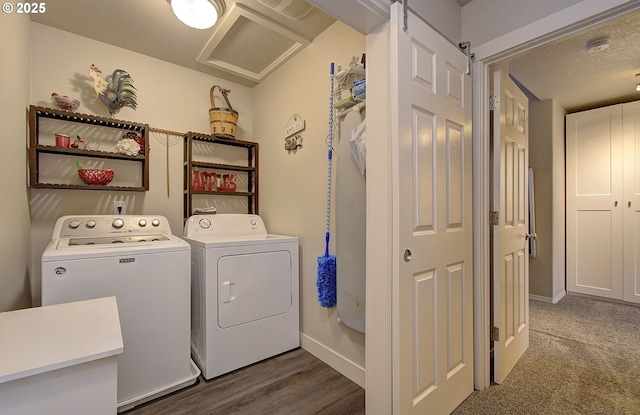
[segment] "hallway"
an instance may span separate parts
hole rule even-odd
[[[612,302],[574,295],[569,295],[556,304],[530,300],[530,346],[503,384],[495,385],[484,391],[476,391],[454,411],[454,415],[473,414],[509,414],[532,415],[557,414],[638,414],[640,406],[640,330],[638,324],[640,320],[640,307],[626,303]]]

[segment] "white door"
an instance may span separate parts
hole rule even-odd
[[[623,252],[621,235],[623,212],[628,209],[623,206],[622,169],[622,106],[618,105],[571,114],[566,117],[566,144],[567,256],[567,287],[569,291],[617,299],[622,299],[622,260]]]
[[[473,320],[472,201],[471,81],[466,73],[466,56],[450,43],[409,12],[407,31],[403,30],[403,16],[401,4],[396,2],[391,8],[390,56],[393,212],[393,315],[392,319],[393,377],[393,411],[397,414],[449,414],[473,391]]]
[[[631,302],[640,303],[640,101],[623,104],[624,166],[624,177],[623,220],[624,226],[623,230],[624,260],[624,279],[623,283],[624,289],[623,300]]]
[[[493,114],[493,191],[492,210],[498,212],[498,224],[493,226],[493,306],[494,326],[498,331],[497,340],[494,334],[494,380],[497,384],[502,382],[529,346],[528,298],[529,294],[528,265],[528,150],[528,99],[510,78],[506,65],[493,69],[493,97],[497,104]]]

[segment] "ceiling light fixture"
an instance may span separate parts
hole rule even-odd
[[[588,42],[585,47],[588,53],[595,53],[600,52],[610,47],[610,39],[608,38],[601,38],[603,39],[599,39]]]
[[[637,83],[636,86],[636,91],[639,91],[640,93],[640,83]],[[635,75],[637,79],[638,76],[640,76],[640,73],[638,73]]]
[[[223,14],[225,10],[225,4],[223,0],[169,0],[173,11],[180,21],[193,28],[200,29],[207,29],[213,26],[216,22],[219,16]]]

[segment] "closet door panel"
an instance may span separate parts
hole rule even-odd
[[[575,123],[576,134],[574,147],[575,167],[575,197],[599,197],[604,200],[612,196],[615,189],[615,180],[619,174],[613,165],[616,161],[617,154],[612,154],[618,150],[616,141],[620,139],[611,135],[611,114],[602,114],[597,117],[580,117]]]
[[[611,274],[613,255],[610,248],[615,242],[611,239],[616,238],[616,230],[612,229],[613,222],[611,212],[600,210],[589,210],[585,209],[576,212],[575,264],[576,274],[575,280],[577,287],[594,290],[610,291],[616,285]],[[601,235],[597,238],[593,238],[594,234]]]
[[[623,218],[622,197],[622,105],[570,114],[566,119],[566,129],[567,231],[567,287],[569,291],[618,299],[622,299],[622,222]]]
[[[623,105],[624,162],[624,203],[623,207],[624,215],[623,241],[624,247],[624,263],[623,300],[631,302],[640,303],[640,101]]]

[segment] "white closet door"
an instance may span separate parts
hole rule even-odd
[[[494,176],[492,210],[500,212],[499,224],[493,229],[493,323],[499,334],[493,345],[494,355],[494,381],[498,384],[502,383],[529,346],[529,276],[528,235],[529,231],[527,179],[528,167],[529,100],[509,76],[507,65],[501,65],[493,70],[493,79],[492,86],[493,96],[499,97],[499,106],[492,114],[493,120],[493,140]]]
[[[566,119],[566,144],[567,158],[566,162],[567,198],[567,283],[569,291],[617,299],[622,299],[622,225],[624,206],[622,187],[622,106],[618,105],[568,115]]]
[[[624,248],[624,289],[623,300],[631,302],[640,303],[640,101],[623,105],[624,163],[624,198],[623,202],[624,222],[623,240]]]
[[[401,3],[391,5],[390,55],[391,93],[390,101],[392,180],[393,192],[393,310],[392,314],[393,380],[393,413],[404,415],[450,414],[473,390],[473,262],[472,190],[471,79],[466,73],[466,56],[454,45],[412,13],[407,14],[407,30],[403,30],[403,16]],[[368,413],[377,413],[377,408],[367,408]]]

